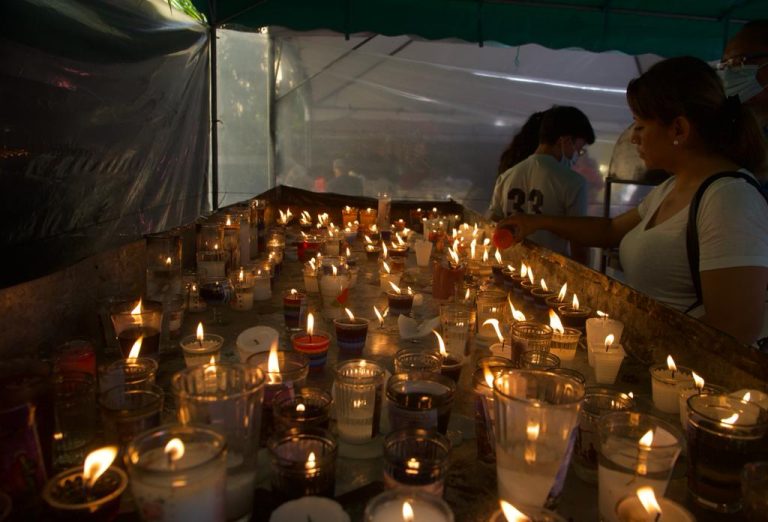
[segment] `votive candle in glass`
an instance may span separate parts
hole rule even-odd
[[[387,292],[387,296],[389,311],[389,316],[396,317],[400,315],[409,315],[412,310],[414,299],[413,292],[391,289]]]
[[[531,321],[519,321],[514,323],[511,330],[512,344],[511,354],[510,358],[515,366],[519,366],[522,355],[525,351],[534,350],[546,351],[550,348],[553,331],[550,326]]]
[[[378,435],[382,403],[384,380],[386,373],[383,367],[372,361],[361,359],[353,359],[337,364],[334,385],[336,417],[339,437],[343,442],[354,444],[366,444]]]
[[[170,522],[184,520],[225,520],[226,444],[224,436],[210,429],[188,426],[171,425],[143,433],[132,440],[127,449],[125,459],[132,493],[139,512],[153,520]]]
[[[616,516],[620,522],[654,522],[657,518],[658,513],[654,510],[648,511],[641,501],[637,494],[624,497],[616,506]],[[687,510],[679,504],[667,498],[655,498],[662,516],[657,519],[667,522],[695,522],[696,518]]]
[[[108,365],[100,371],[99,380],[99,392],[103,393],[112,388],[124,385],[154,385],[158,366],[156,359],[139,357],[133,358],[120,359]]]
[[[142,353],[148,355],[158,353],[159,349],[163,312],[163,306],[161,302],[138,299],[134,301],[127,301],[116,303],[112,306],[110,313],[115,332],[117,336],[121,351],[124,357],[127,357],[135,342],[142,337]]]
[[[334,497],[336,462],[338,448],[336,440],[329,431],[316,428],[304,428],[300,430],[293,428],[275,434],[268,442],[268,448],[271,460],[272,493],[283,501],[311,495]]]
[[[745,463],[768,459],[768,446],[766,442],[768,434],[768,412],[756,404],[726,395],[693,395],[688,400],[688,421],[686,429],[688,454],[688,490],[696,502],[706,508],[721,513],[736,513],[742,506],[740,474]]]
[[[212,359],[217,362],[219,361],[222,346],[224,341],[223,337],[218,335],[204,332],[200,323],[196,334],[190,335],[183,338],[180,343],[183,352],[186,365],[188,368],[203,365],[209,363]]]
[[[140,384],[116,386],[102,393],[99,397],[99,403],[106,440],[117,444],[122,448],[142,432],[160,425],[163,401],[163,389],[155,385]]]
[[[286,329],[290,331],[300,331],[306,329],[307,309],[307,295],[295,289],[292,289],[285,292],[283,296],[283,302],[284,320]]]
[[[560,365],[560,358],[550,352],[539,350],[529,350],[522,353],[520,368],[543,370],[547,371],[558,368]]]
[[[402,429],[410,427],[417,427],[434,430],[444,434],[446,433],[457,384],[449,378],[442,375],[430,372],[408,372],[394,374],[389,379],[387,385],[387,396],[389,403],[390,426],[394,429]]]
[[[652,393],[654,405],[658,410],[667,413],[675,414],[679,413],[679,409],[678,388],[682,385],[693,383],[692,370],[686,367],[676,366],[671,356],[668,356],[666,364],[659,364],[651,366],[649,369],[652,379]]]
[[[562,319],[563,325],[569,327],[578,329],[584,331],[587,320],[592,313],[592,309],[588,307],[579,304],[574,295],[574,303],[562,305],[557,309],[559,314]]]
[[[494,433],[495,417],[493,390],[493,380],[506,370],[511,368],[510,360],[499,361],[485,361],[475,371],[472,378],[472,385],[474,394],[475,430],[477,445],[477,455],[480,460],[487,463],[495,463],[496,456],[495,451],[495,437]],[[493,357],[488,357],[483,359],[500,359]]]
[[[321,371],[324,367],[327,359],[327,355],[330,344],[330,334],[319,330],[309,331],[296,333],[291,336],[291,340],[294,350],[303,354],[309,359],[309,367],[310,371]]]
[[[568,364],[574,360],[579,340],[582,334],[581,331],[574,328],[563,328],[563,330],[553,329],[553,332],[549,351],[560,359],[561,363]]]
[[[434,495],[410,488],[403,488],[387,491],[378,495],[367,503],[363,518],[364,522],[401,522],[410,520],[416,522],[454,522],[454,515],[447,503],[439,497]]]
[[[318,428],[328,429],[330,410],[333,400],[329,393],[319,388],[302,387],[295,389],[282,391],[274,396],[272,406],[276,426],[280,429],[313,427]]]
[[[85,340],[72,340],[57,347],[55,351],[55,364],[56,372],[64,374],[69,373],[87,373],[96,378],[96,359],[93,344]]]
[[[393,431],[384,438],[384,484],[387,489],[410,487],[441,497],[443,496],[445,479],[447,474],[451,444],[447,437],[436,432],[417,428]]]
[[[356,317],[349,317],[345,316],[334,320],[337,343],[340,353],[346,355],[361,355],[365,346],[367,338],[369,323],[367,319]]]
[[[425,350],[420,348],[406,348],[397,351],[394,358],[394,367],[395,373],[410,372],[415,371],[440,373],[442,365],[442,356],[436,351]]]

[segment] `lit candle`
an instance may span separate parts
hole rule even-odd
[[[188,426],[176,426],[172,425],[144,433],[135,438],[128,446],[126,461],[131,487],[136,505],[141,513],[151,513],[154,520],[166,521],[195,520],[225,520],[226,444],[224,437],[212,430]]]
[[[155,383],[155,379],[158,368],[158,363],[154,359],[139,357],[143,341],[141,336],[134,344],[126,359],[117,360],[110,364],[106,369],[101,372],[99,380],[99,388],[102,393],[112,388],[123,385],[141,385],[145,384],[150,385]]]
[[[638,489],[635,495],[626,497],[619,502],[616,508],[616,512],[619,522],[695,522],[693,515],[680,505],[666,498],[657,499],[653,488],[647,486]]]
[[[449,354],[446,350],[445,344],[443,338],[437,331],[433,330],[432,332],[437,339],[440,354],[442,359],[441,374],[450,378],[457,382],[459,379],[464,360],[463,354],[459,353]]]
[[[232,309],[240,311],[247,311],[253,309],[254,293],[254,286],[251,278],[246,278],[244,269],[241,267],[239,271],[238,276],[234,284],[235,298],[229,303]]]
[[[306,294],[300,292],[295,289],[291,289],[284,294],[283,298],[284,320],[286,329],[291,330],[300,330],[304,328],[306,323],[307,305],[307,299]]]
[[[625,352],[620,344],[614,342],[615,338],[613,334],[609,334],[605,339],[604,344],[604,349],[594,350],[595,375],[597,383],[606,384],[613,384],[619,371],[621,365],[625,356]]]
[[[553,331],[552,339],[549,351],[558,357],[562,363],[569,363],[574,360],[578,342],[581,336],[581,332],[574,328],[564,327],[559,317],[551,307],[549,310],[550,326]]]
[[[652,393],[654,406],[661,411],[674,414],[679,413],[678,387],[685,384],[693,382],[692,373],[690,369],[685,367],[677,367],[671,355],[668,355],[666,365],[655,365],[650,368],[652,380]]]
[[[400,315],[407,315],[411,313],[414,300],[414,295],[412,290],[409,286],[405,292],[404,292],[394,283],[390,281],[390,285],[391,289],[387,292],[388,305],[390,313],[392,316],[396,317]]]
[[[613,335],[616,343],[620,344],[624,326],[622,322],[609,317],[607,313],[597,310],[598,318],[589,318],[586,322],[586,330],[588,350],[588,361],[590,365],[594,367],[594,361],[593,352],[603,349],[603,341],[609,335]]]
[[[351,310],[345,308],[346,317],[339,318],[334,320],[337,342],[340,352],[350,355],[361,355],[366,342],[368,330],[368,320],[355,317]]]
[[[314,330],[314,316],[310,312],[307,317],[307,329],[306,333],[297,333],[291,337],[293,348],[297,351],[304,354],[309,358],[310,370],[322,370],[326,362],[328,349],[330,344],[330,337],[326,332]]]
[[[269,273],[266,273],[259,269],[253,277],[253,288],[252,299],[258,301],[262,301],[271,299],[271,277]]]
[[[116,517],[119,509],[121,496],[128,485],[128,479],[125,473],[117,467],[110,467],[118,452],[117,446],[109,446],[88,453],[82,468],[74,468],[61,472],[46,483],[42,493],[42,498],[51,509],[56,518],[76,520],[111,520]]]
[[[454,518],[451,509],[440,497],[426,493],[404,489],[395,489],[381,494],[369,501],[365,509],[364,519],[368,522],[453,522]]]
[[[375,305],[374,304],[373,309],[375,314],[379,322],[379,329],[383,329],[384,327],[384,317]]]
[[[202,322],[197,325],[196,334],[188,336],[183,338],[180,343],[184,356],[185,362],[187,367],[199,366],[208,363],[212,357],[215,361],[219,360],[221,348],[223,344],[223,337],[213,334],[205,334]]]

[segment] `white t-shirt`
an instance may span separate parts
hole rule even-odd
[[[676,182],[673,176],[650,192],[637,208],[641,222],[625,235],[620,244],[620,259],[629,285],[678,310],[684,311],[696,301],[696,295],[689,269],[686,244],[686,229],[689,210],[688,206],[664,222],[646,230],[647,224]],[[700,256],[700,271],[747,266],[768,267],[768,206],[757,190],[740,178],[723,178],[713,183],[705,192],[699,207],[697,221]],[[691,315],[697,317],[703,315],[705,309],[701,306],[691,311]]]
[[[586,216],[587,202],[586,180],[579,174],[561,164],[554,157],[547,154],[534,154],[504,172],[497,180],[488,213],[490,217],[504,217],[520,212],[531,214],[541,214],[557,216]],[[569,242],[547,231],[538,231],[528,237],[534,242],[561,254],[569,255]]]

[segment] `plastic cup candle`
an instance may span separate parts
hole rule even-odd
[[[355,317],[353,313],[347,308],[345,308],[346,317],[334,320],[334,324],[336,333],[337,344],[341,353],[355,355],[360,355],[364,348],[367,337],[369,320]]]
[[[290,331],[298,331],[302,330],[306,327],[307,307],[307,295],[295,289],[291,289],[283,295],[283,302],[284,320],[286,329]]]
[[[650,486],[660,498],[665,493],[674,464],[680,452],[682,442],[680,433],[671,425],[657,418],[637,412],[624,411],[604,414],[597,424],[600,438],[598,473],[598,504],[600,517],[607,522],[617,522],[616,507],[621,499],[635,492],[638,487]]]
[[[502,333],[499,326],[499,320],[494,318],[492,319],[487,319],[483,324],[483,326],[490,325],[494,330],[499,342],[491,345],[489,349],[494,356],[506,358],[507,360],[511,360],[512,351],[512,347],[511,343],[506,343],[505,338]]]
[[[330,431],[313,428],[307,428],[301,431],[294,429],[287,430],[277,434],[269,440],[268,444],[271,460],[272,492],[282,500],[289,500],[309,495],[334,497],[336,460],[338,449],[337,444]]]
[[[623,323],[615,319],[610,318],[608,314],[598,310],[596,313],[599,317],[586,319],[586,330],[588,350],[588,359],[590,366],[594,366],[593,349],[598,350],[604,348],[604,339],[609,335],[613,335],[616,343],[620,344],[622,334],[624,327]]]
[[[117,447],[109,446],[93,451],[87,456],[83,467],[66,470],[55,476],[47,482],[42,492],[42,497],[57,519],[74,520],[111,520],[117,516],[121,497],[128,484],[128,479],[125,473],[117,467],[110,467],[118,452]]]
[[[127,358],[115,361],[108,366],[100,373],[99,382],[99,390],[102,393],[114,387],[125,385],[151,385],[155,383],[156,374],[158,369],[158,363],[154,359],[139,357],[143,338],[139,338],[134,344]]]
[[[315,293],[319,293],[319,287],[317,271],[317,267],[314,258],[304,265],[303,272],[303,276],[304,284],[306,292],[310,294]]]
[[[134,500],[140,513],[152,514],[152,519],[162,521],[199,520],[225,520],[226,444],[223,436],[209,429],[195,427],[171,425],[141,434],[130,443],[127,450],[126,463]]]
[[[673,501],[666,498],[657,499],[653,488],[643,487],[637,490],[635,495],[628,496],[621,500],[616,508],[616,516],[620,522],[653,522],[657,521],[674,522],[695,522],[695,517],[683,507]]]
[[[268,352],[273,345],[277,345],[279,339],[279,335],[278,331],[270,327],[264,326],[257,326],[246,329],[237,336],[236,344],[237,352],[240,362],[246,363],[252,354],[262,352]]]
[[[449,455],[451,448],[451,444],[448,438],[435,432],[421,429],[405,429],[390,433],[384,440],[384,485],[388,489],[408,487],[420,490],[441,497],[443,496],[445,478],[447,474]]]
[[[453,249],[448,249],[448,258],[434,264],[433,275],[433,298],[438,299],[448,299],[453,296],[455,287],[457,283],[463,281],[466,269],[465,265],[461,262],[458,253]]]
[[[333,400],[329,393],[319,388],[302,387],[297,389],[280,391],[273,399],[273,413],[276,424],[279,429],[299,428],[313,427],[327,429],[329,425],[330,410]]]
[[[326,332],[320,331],[315,331],[313,314],[309,313],[307,317],[307,332],[294,334],[291,338],[294,350],[307,356],[309,360],[310,371],[315,371],[322,370],[326,362],[328,349],[330,344],[330,336]]]
[[[662,412],[674,414],[679,413],[678,387],[693,382],[692,372],[689,368],[683,367],[677,367],[671,355],[668,355],[666,365],[662,364],[651,366],[650,371],[652,379],[652,393],[654,406]]]
[[[438,496],[410,488],[403,488],[388,491],[378,495],[367,503],[364,514],[363,522],[454,522],[454,516],[448,504]]]
[[[578,343],[581,336],[581,332],[574,328],[567,328],[563,327],[561,320],[554,310],[549,309],[550,326],[553,331],[553,333],[549,351],[558,357],[562,363],[569,363],[574,360]]]
[[[182,339],[180,343],[183,352],[186,365],[188,368],[198,366],[209,363],[211,359],[218,362],[223,342],[223,338],[215,334],[205,334],[202,322],[200,322],[197,327],[196,334],[188,336]]]
[[[512,348],[510,357],[514,365],[519,366],[522,355],[525,351],[535,350],[548,351],[550,346],[553,333],[552,328],[547,325],[542,324],[531,321],[525,321],[525,316],[521,316],[521,320],[514,323],[511,330]]]
[[[323,244],[323,240],[321,237],[312,235],[307,235],[297,245],[297,253],[299,260],[303,263],[308,261],[312,258],[319,252]]]
[[[441,374],[450,378],[454,381],[458,382],[464,361],[463,353],[448,353],[446,350],[445,344],[441,335],[434,330],[432,332],[438,340],[439,352],[442,359]]]
[[[541,507],[517,504],[517,507],[503,500],[500,501],[501,508],[492,515],[488,522],[566,522],[565,518],[554,512]]]
[[[349,286],[349,274],[345,264],[343,264],[343,258],[336,258],[340,260],[340,265],[332,264],[330,267],[330,273],[327,272],[328,267],[320,267],[319,280],[320,292],[323,304],[323,312],[325,316],[330,319],[336,319],[343,316],[343,306],[347,299]]]
[[[402,314],[407,315],[411,313],[414,299],[414,294],[409,286],[404,293],[395,283],[390,282],[391,289],[387,293],[389,311],[390,315],[395,317]]]
[[[625,355],[623,348],[620,344],[614,343],[614,336],[610,333],[606,338],[604,344],[604,348],[599,350],[593,350],[595,376],[597,383],[604,384],[614,384]]]
[[[754,403],[726,395],[693,395],[688,400],[689,411],[686,432],[688,446],[688,490],[698,504],[720,513],[735,513],[741,509],[742,496],[740,476],[744,465],[751,461],[765,460],[766,452],[765,440],[768,435],[768,412]]]
[[[195,313],[207,310],[207,305],[200,297],[199,288],[196,282],[192,282],[187,285],[186,308],[189,313]]]
[[[501,322],[504,317],[504,312],[506,305],[507,294],[503,291],[492,290],[479,293],[477,299],[477,323],[479,326],[477,334],[477,340],[489,344],[498,338],[492,325],[485,322],[489,319],[496,319]]]

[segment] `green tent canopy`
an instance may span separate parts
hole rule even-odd
[[[260,0],[191,0],[214,26],[235,25],[253,28],[274,25],[300,30],[328,29],[346,34],[368,32],[386,35],[414,35],[428,39],[456,38],[471,42],[497,42],[510,45],[536,43],[554,49],[575,47],[597,52],[615,50],[634,55],[652,53],[664,56],[692,55],[711,61],[720,56],[724,43],[744,22],[768,17],[768,1],[762,0]]]

